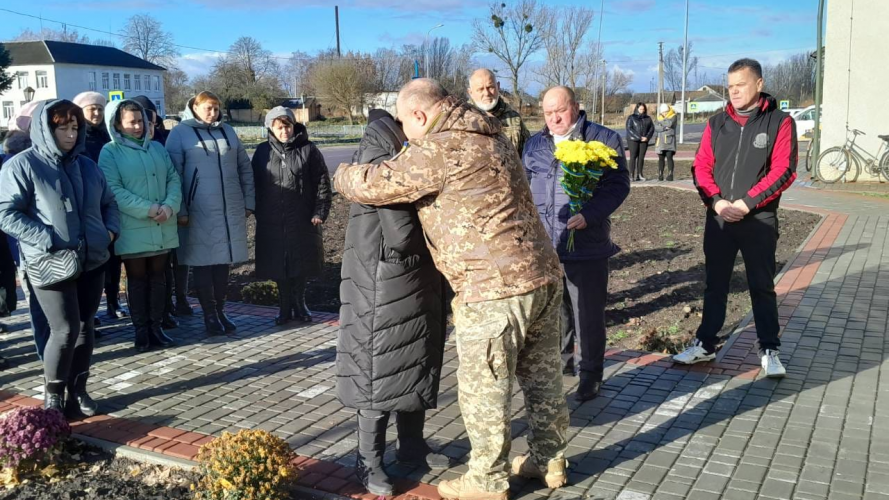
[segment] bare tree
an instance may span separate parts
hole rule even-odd
[[[546,62],[537,72],[541,83],[548,87],[555,85],[564,85],[575,88],[584,83],[582,79],[587,71],[583,66],[584,60],[582,48],[585,37],[589,30],[594,16],[594,10],[585,7],[576,6],[561,8],[553,11],[553,17],[544,38],[544,46],[547,54]]]
[[[517,103],[521,108],[521,92],[520,79],[521,71],[530,56],[544,47],[545,36],[548,31],[550,13],[548,8],[534,0],[515,0],[510,4],[497,2],[490,7],[490,17],[473,22],[473,43],[478,51],[492,54],[502,61],[508,69],[514,93],[518,96]]]
[[[174,43],[172,34],[164,30],[160,21],[147,14],[138,14],[129,18],[120,33],[124,40],[123,50],[152,63],[167,67],[174,65],[176,59],[180,54]]]
[[[376,51],[373,56],[373,60],[377,79],[376,86],[379,90],[384,92],[391,91],[397,91],[406,79],[402,79],[400,73],[404,57],[397,50],[389,48],[381,48]]]
[[[314,61],[309,69],[309,81],[316,96],[329,106],[342,112],[347,118],[351,126],[353,122],[353,111],[361,112],[368,94],[377,90],[373,87],[376,80],[374,60],[368,55],[357,53],[350,53],[341,58],[337,57],[333,54],[328,53],[321,55]]]
[[[788,99],[799,104],[814,97],[816,61],[803,52],[792,56],[782,62],[772,65],[768,65],[763,68],[765,90],[772,94],[778,99]]]
[[[619,68],[614,68],[613,70],[609,71],[606,80],[606,97],[608,97],[627,92],[633,80],[633,76],[625,72]]]
[[[88,44],[91,42],[88,36],[79,34],[77,30],[69,30],[63,24],[63,29],[59,30],[55,30],[50,28],[44,28],[36,32],[30,29],[23,29],[17,36],[13,38],[13,41],[37,41],[46,40]]]
[[[581,94],[585,96],[582,100],[589,110],[596,109],[598,103],[600,99],[598,90],[601,86],[602,70],[602,52],[600,46],[594,41],[589,41],[578,57],[578,81],[583,82],[580,86],[584,90]]]
[[[684,47],[680,45],[678,48],[672,49],[665,55],[664,62],[664,71],[665,85],[670,90],[677,91],[681,90],[683,76],[682,72]],[[686,78],[697,70],[698,63],[698,57],[693,55],[693,42],[688,42],[688,58],[686,72]]]
[[[165,98],[166,114],[174,114],[184,109],[188,100],[192,94],[192,90],[189,84],[188,75],[176,66],[168,67],[164,75],[164,94]]]
[[[314,59],[306,53],[301,51],[297,51],[292,53],[290,58],[282,68],[281,81],[284,88],[291,97],[299,97],[307,91],[308,84],[307,80],[308,74],[308,69]]]
[[[270,51],[263,49],[258,41],[249,37],[241,37],[231,46],[228,52],[217,61],[211,74],[211,86],[220,97],[226,101],[226,109],[230,110],[229,102],[240,100],[248,100],[254,109],[263,109],[273,106],[276,99],[284,94],[279,77],[279,66]]]

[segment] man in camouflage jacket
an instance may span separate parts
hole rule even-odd
[[[559,351],[559,326],[562,289],[560,263],[535,209],[522,165],[494,118],[447,94],[435,80],[417,79],[406,85],[400,92],[397,107],[409,144],[401,154],[378,165],[340,165],[334,179],[336,190],[353,202],[372,205],[415,203],[434,262],[458,294],[454,300],[457,349],[460,363],[457,376],[460,408],[473,450],[466,475],[439,484],[439,494],[447,499],[506,500],[508,493],[507,460],[511,442],[510,425],[513,376],[523,389],[531,432],[530,455],[515,458],[512,473],[543,480],[552,488],[566,484],[565,450],[568,413],[562,386]]]
[[[524,146],[530,135],[519,113],[507,104],[500,94],[500,87],[493,72],[487,69],[478,69],[472,75],[469,80],[468,94],[476,107],[488,113],[498,119],[501,124],[501,131],[510,141],[521,156]]]

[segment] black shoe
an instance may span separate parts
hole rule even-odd
[[[312,321],[312,315],[305,302],[306,284],[305,278],[298,278],[293,280],[291,301],[293,310],[293,317],[298,320],[307,323]]]
[[[224,334],[224,329],[218,317],[216,307],[216,302],[213,296],[213,292],[212,288],[206,287],[197,290],[204,320],[205,328],[208,335],[212,336]]]
[[[394,496],[394,486],[383,467],[383,458],[386,446],[386,430],[389,414],[385,413],[379,417],[373,418],[366,417],[358,413],[358,445],[356,475],[369,493],[379,496]]]
[[[167,329],[175,329],[179,327],[179,323],[173,316],[168,313],[165,313],[161,324],[162,328]]]
[[[64,401],[65,383],[61,381],[55,381],[51,382],[45,382],[44,403],[44,409],[49,410],[56,410],[64,414]]]
[[[280,310],[279,315],[275,317],[275,325],[283,325],[290,322],[292,319],[290,310]]]
[[[675,180],[672,174],[668,176],[667,175],[666,181],[667,181],[671,182]]]
[[[183,297],[177,297],[176,304],[173,314],[176,316],[190,316],[194,315],[193,309],[186,299]]]
[[[226,333],[231,333],[237,331],[237,325],[228,318],[225,314],[222,307],[217,306],[217,316],[223,328]]]
[[[150,350],[150,338],[149,295],[150,291],[148,279],[141,279],[129,278],[127,281],[129,303],[132,321],[135,333],[134,346],[138,353],[144,353]]]
[[[425,411],[420,410],[411,412],[401,411],[396,412],[396,424],[398,439],[398,445],[396,453],[396,460],[400,463],[416,467],[427,467],[433,470],[442,470],[450,467],[450,459],[445,455],[437,453],[430,447],[424,437],[423,431],[425,423]]]
[[[95,416],[98,412],[98,405],[87,393],[86,388],[89,372],[84,372],[75,376],[73,382],[68,384],[68,396],[65,405],[65,416],[71,419]]]
[[[602,383],[591,375],[581,371],[579,385],[575,395],[575,400],[581,402],[582,402],[594,399],[599,393]]]
[[[110,320],[115,321],[122,318],[123,316],[118,310],[113,308],[109,306],[106,310],[104,316]]]

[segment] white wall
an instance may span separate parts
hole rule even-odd
[[[15,76],[17,72],[28,72],[28,80],[27,85],[35,90],[34,100],[39,100],[52,99],[57,97],[56,88],[56,81],[55,68],[51,65],[35,65],[33,66],[10,66],[6,71],[14,77],[12,87],[0,95],[0,107],[5,102],[13,102],[15,113],[19,112],[21,108],[21,103],[26,100],[24,94],[24,89],[19,89],[18,80]],[[46,71],[48,80],[48,87],[38,89],[36,71]],[[0,108],[0,126],[7,127],[7,120],[3,119],[2,110]]]
[[[835,0],[828,2],[825,44],[824,97],[822,120],[822,149],[843,144],[846,137],[846,126],[864,131],[867,135],[859,137],[856,143],[874,155],[882,142],[875,136],[889,134],[886,118],[889,114],[889,101],[886,97],[886,90],[889,85],[889,65],[882,62],[889,50],[889,39],[886,35],[887,20],[889,16],[889,0],[857,0],[853,2]],[[860,180],[873,180],[862,171]]]
[[[119,90],[124,91],[126,97],[134,97],[140,95],[145,95],[153,101],[159,101],[161,114],[165,103],[163,88],[163,71],[112,67],[59,64],[56,68],[59,83],[58,94],[59,98],[71,99],[81,92],[89,90],[89,79],[91,71],[96,73],[96,91],[107,97],[110,91]],[[109,73],[109,84],[108,89],[103,89],[102,73]],[[140,75],[141,81],[141,90],[135,90],[135,75]],[[120,74],[120,86],[115,88],[113,76],[116,73]],[[125,89],[125,78],[126,74],[130,75],[130,89]],[[159,90],[154,91],[154,77],[159,77]],[[146,90],[145,81],[145,75],[149,76],[150,87]]]

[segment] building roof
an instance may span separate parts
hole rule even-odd
[[[163,67],[156,65],[119,49],[112,47],[45,40],[47,41],[3,42],[11,57],[13,65],[21,66],[51,64],[68,64],[117,67],[166,71]]]

